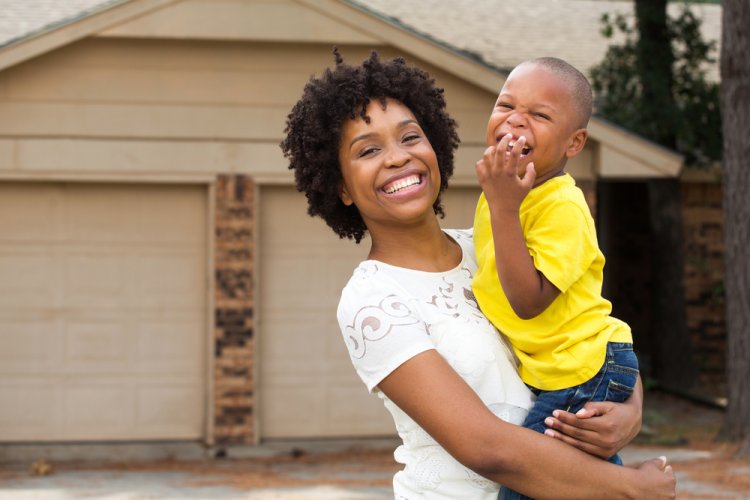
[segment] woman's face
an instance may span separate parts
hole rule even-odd
[[[436,154],[411,110],[399,101],[387,99],[385,110],[379,101],[371,101],[365,113],[370,117],[370,124],[359,117],[344,122],[339,150],[339,159],[343,182],[340,191],[340,196],[345,205],[356,205],[371,234],[375,234],[380,228],[395,227],[417,223],[434,216],[433,205],[440,191],[440,175]]]

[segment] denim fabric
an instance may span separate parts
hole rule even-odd
[[[556,391],[541,391],[534,388],[530,388],[537,396],[536,401],[523,424],[523,426],[542,433],[546,430],[545,419],[552,415],[552,410],[561,409],[575,413],[583,407],[588,401],[610,401],[620,403],[628,399],[634,389],[638,376],[638,361],[631,343],[620,343],[610,342],[607,346],[605,362],[599,372],[591,379],[580,385]],[[503,487],[499,496],[499,500],[524,500],[529,498],[509,489]],[[615,455],[608,460],[616,465],[623,465],[619,455]]]

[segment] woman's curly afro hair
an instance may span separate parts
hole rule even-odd
[[[407,64],[403,57],[383,62],[374,50],[368,59],[358,66],[346,65],[338,51],[334,49],[336,68],[326,70],[320,78],[312,77],[305,87],[302,96],[287,117],[285,137],[280,146],[290,163],[289,168],[294,170],[297,190],[305,194],[308,201],[308,215],[321,217],[339,236],[361,241],[367,229],[356,207],[344,205],[339,196],[342,178],[339,162],[339,151],[342,126],[346,120],[360,117],[369,123],[366,109],[371,100],[379,100],[385,108],[386,97],[400,101],[412,111],[436,153],[441,177],[440,194],[446,188],[454,167],[453,160],[454,152],[459,143],[455,121],[446,113],[443,91],[425,71]],[[439,194],[433,206],[436,215],[444,216]]]

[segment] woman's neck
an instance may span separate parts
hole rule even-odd
[[[417,229],[411,228],[400,230],[379,231],[375,234],[370,233],[372,244],[368,258],[396,266],[411,269],[430,272],[443,272],[455,268],[462,260],[462,251],[459,245],[442,231],[436,219],[435,224]]]

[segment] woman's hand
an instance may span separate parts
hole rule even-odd
[[[635,495],[636,498],[662,499],[672,499],[676,498],[676,479],[673,471],[671,465],[668,465],[666,457],[661,457],[645,462],[638,467],[636,471],[638,476],[637,482],[642,491]]]
[[[548,427],[545,434],[567,443],[588,453],[606,459],[617,453],[635,438],[640,430],[642,418],[642,403],[643,399],[642,384],[639,377],[633,393],[625,403],[601,402],[589,402],[576,414],[560,410],[555,410],[552,417],[548,417],[544,422]]]

